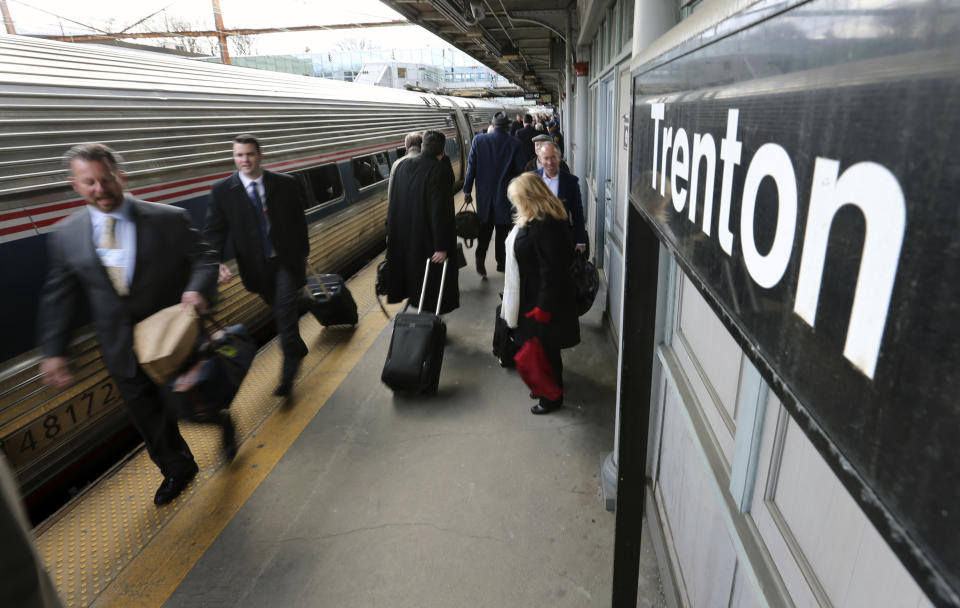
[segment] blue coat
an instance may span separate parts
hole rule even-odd
[[[492,221],[496,224],[512,224],[511,205],[507,197],[507,186],[513,178],[523,172],[525,162],[522,155],[520,142],[504,130],[495,129],[493,133],[477,135],[473,140],[469,155],[463,190],[465,194],[470,194],[476,181],[476,193],[475,200],[480,220],[486,223]]]
[[[574,244],[588,243],[584,220],[582,201],[578,177],[566,172],[561,169],[559,173],[558,197],[563,203],[569,215],[574,240]],[[532,171],[542,177],[544,172],[543,167]]]

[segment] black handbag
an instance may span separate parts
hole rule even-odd
[[[225,327],[205,316],[217,326],[217,330],[201,335],[194,353],[180,374],[167,385],[173,395],[172,404],[178,419],[195,422],[220,422],[219,411],[229,408],[256,355],[257,345],[247,334],[242,324]]]
[[[481,224],[479,216],[472,206],[472,202],[464,202],[459,211],[455,217],[456,232],[457,236],[463,238],[468,249],[472,246],[472,241],[480,235]]]
[[[598,292],[600,283],[599,274],[594,264],[587,259],[586,253],[577,251],[575,255],[570,270],[575,289],[575,298],[578,315],[582,316],[591,308]]]

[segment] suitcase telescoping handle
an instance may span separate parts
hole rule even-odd
[[[427,258],[422,288],[418,308],[418,314],[422,312],[423,306],[423,302],[428,279],[431,262],[431,258]],[[436,314],[439,315],[441,305],[448,259],[445,259],[443,263],[440,286],[437,305]]]
[[[331,295],[329,291],[322,281],[318,279],[319,287],[323,292],[328,301],[331,299]],[[309,271],[315,276],[319,276],[314,267],[308,258],[306,258],[306,265]],[[308,287],[304,285],[304,289],[309,296],[311,300],[316,301],[316,297]]]

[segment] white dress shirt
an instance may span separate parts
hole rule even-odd
[[[559,184],[559,171],[554,178],[549,178],[544,170],[542,178],[552,193],[559,198],[558,192]]]
[[[252,186],[256,188],[263,206],[263,215],[265,222],[265,227],[268,234],[271,226],[269,214],[267,210],[267,202],[263,180],[264,175],[263,173],[256,179],[252,179],[246,176],[242,172],[238,172],[238,175],[250,200],[250,204],[254,206],[251,190]],[[269,257],[274,257],[276,253],[271,246]]]
[[[99,257],[104,266],[120,266],[124,268],[124,279],[128,287],[132,284],[135,268],[137,239],[136,241],[136,225],[130,214],[130,205],[126,198],[118,209],[108,214],[92,205],[88,205],[89,214],[91,219],[93,232],[93,243]],[[114,234],[118,248],[113,250],[103,249],[98,246],[104,229],[104,218],[108,215],[115,218]]]

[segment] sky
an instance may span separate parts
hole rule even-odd
[[[92,0],[83,3],[72,0],[7,0],[12,19],[19,34],[80,34],[97,33],[94,28],[113,32],[122,30],[151,15],[150,22],[154,29],[175,20],[185,21],[199,29],[214,29],[212,2],[208,0]],[[225,28],[274,27],[388,21],[403,18],[377,0],[258,0],[219,0]],[[333,49],[337,42],[347,38],[371,40],[378,48],[394,48],[447,47],[446,42],[416,26],[403,26],[327,32],[299,32],[257,35],[253,40],[255,54],[280,54],[314,52]],[[130,31],[144,31],[140,25]],[[132,42],[149,43],[145,39]]]

